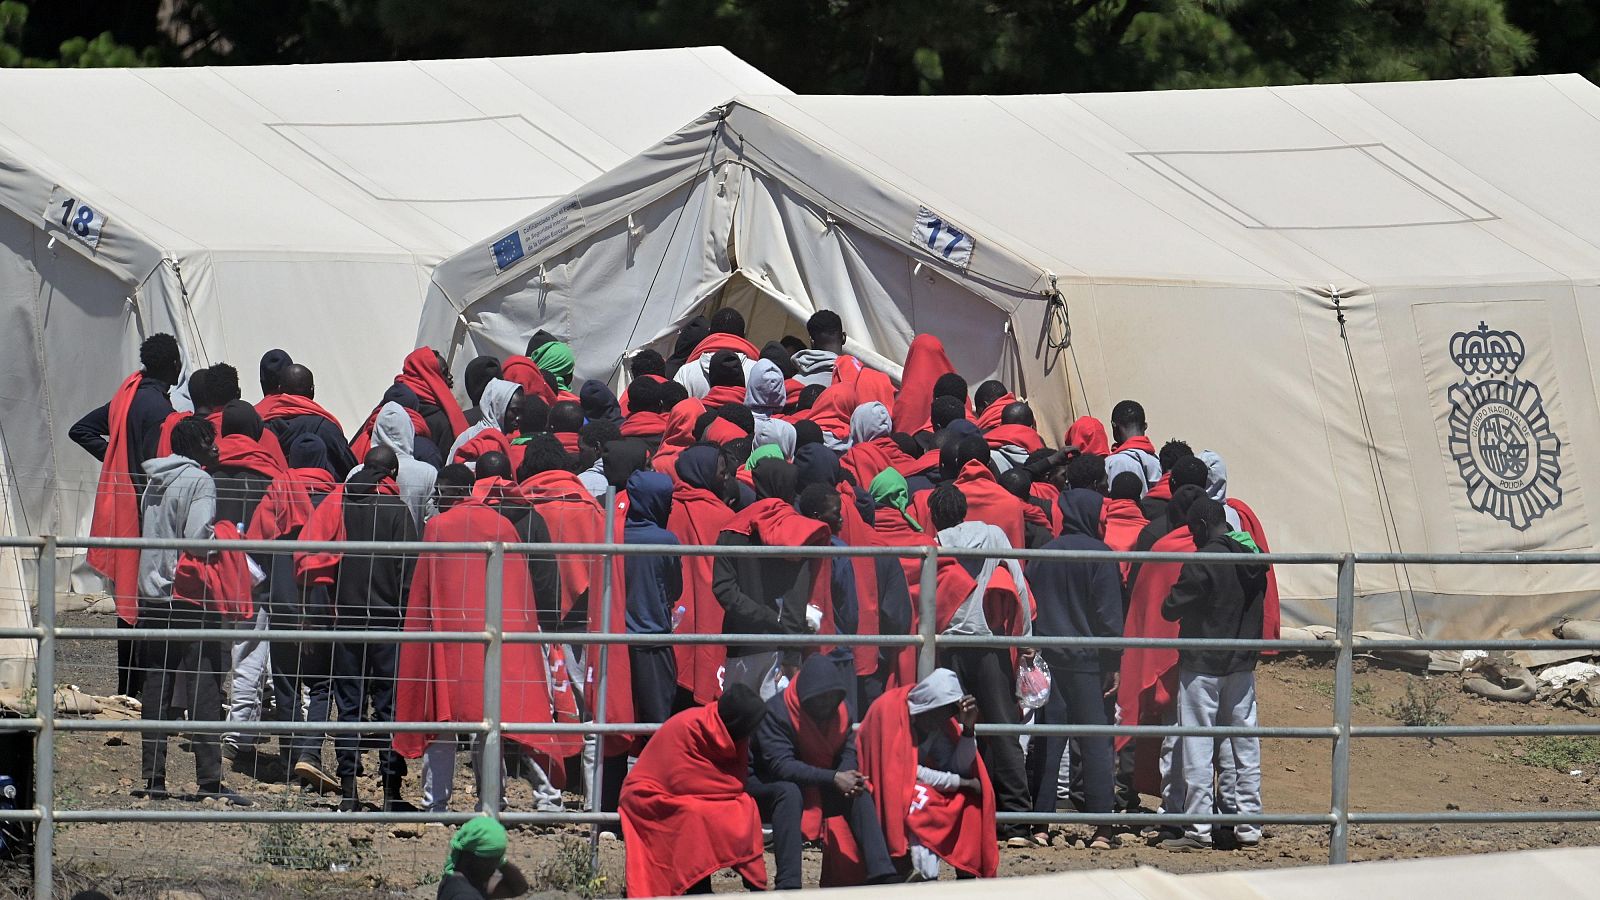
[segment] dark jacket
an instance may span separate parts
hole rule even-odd
[[[730,634],[807,634],[805,611],[810,599],[813,578],[823,560],[738,556],[719,556],[714,561],[712,587],[714,594],[724,609],[724,632]],[[744,534],[723,531],[717,539],[717,546],[748,546],[761,544]],[[758,644],[729,644],[729,656],[744,656],[767,651],[772,647]]]
[[[288,447],[298,435],[308,434],[317,437],[326,448],[329,464],[328,470],[338,481],[343,481],[357,464],[348,442],[343,434],[333,422],[321,416],[309,414],[276,418],[267,421],[263,424],[276,435],[281,446]]]
[[[561,596],[559,565],[554,557],[528,554],[526,560],[541,630],[545,629],[547,621],[553,624],[559,619]],[[493,506],[516,530],[519,543],[551,543],[552,539],[545,518],[528,503],[506,502]]]
[[[131,457],[129,461],[135,484],[142,490],[145,477],[144,462],[158,455],[161,426],[174,410],[168,398],[170,386],[146,375],[141,381],[132,399],[127,417],[128,443]],[[110,427],[108,403],[86,414],[68,430],[69,437],[98,460],[103,461],[107,450]]]
[[[1179,638],[1242,639],[1261,639],[1267,566],[1259,563],[1235,565],[1193,562],[1184,564],[1179,577],[1162,605],[1162,617],[1179,623]],[[1180,650],[1180,664],[1183,670],[1208,675],[1221,676],[1255,669],[1259,650]],[[1230,536],[1221,536],[1199,548],[1202,553],[1250,554],[1257,551]]]
[[[805,787],[831,787],[835,772],[857,770],[857,750],[854,732],[847,733],[842,749],[832,768],[813,766],[799,759],[797,731],[786,704],[784,691],[767,700],[768,715],[762,719],[751,742],[752,767],[757,778],[765,782],[792,782]],[[807,658],[796,678],[799,697],[801,702],[831,690],[849,694],[849,687],[839,667],[853,665],[852,660],[836,661],[820,653]]]
[[[625,556],[626,619],[627,631],[631,634],[667,634],[672,632],[672,612],[682,594],[682,556]],[[671,509],[673,485],[672,478],[657,472],[636,471],[630,476],[626,487],[629,505],[624,527],[624,543],[631,544],[676,545],[681,542],[666,526]]]
[[[340,628],[365,628],[397,630],[401,627],[416,559],[408,554],[367,555],[347,553],[342,557],[335,579],[334,599]],[[347,541],[394,541],[415,542],[419,539],[411,512],[399,495],[376,492],[377,473],[363,471],[356,474],[344,487],[343,512]]]
[[[1031,560],[1025,569],[1036,607],[1034,634],[1051,637],[1121,637],[1123,632],[1122,586],[1118,562],[1112,561],[1075,561]],[[1109,552],[1110,548],[1098,537],[1102,496],[1089,490],[1073,489],[1062,494],[1059,501],[1064,534],[1047,545],[1046,549]],[[1042,652],[1052,669],[1067,672],[1093,673],[1117,671],[1120,651],[1083,648],[1046,648]]]

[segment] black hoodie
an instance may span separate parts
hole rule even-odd
[[[1119,563],[1108,559],[1103,561],[1030,560],[1025,569],[1036,606],[1035,635],[1057,637],[1121,637],[1123,632],[1122,584]],[[1099,536],[1103,497],[1094,491],[1075,489],[1062,493],[1059,502],[1063,526],[1062,536],[1049,543],[1044,549],[1111,552]],[[1048,648],[1042,651],[1051,668],[1066,672],[1098,673],[1118,670],[1120,651],[1083,648]]]
[[[760,723],[751,742],[752,765],[756,776],[764,782],[788,781],[806,787],[832,786],[834,774],[839,771],[851,771],[857,769],[857,747],[853,732],[848,733],[835,766],[831,769],[814,766],[799,759],[797,730],[787,708],[784,691],[767,700],[768,714]],[[796,677],[798,695],[801,702],[831,690],[849,693],[849,685],[839,666],[853,666],[853,657],[838,662],[823,654],[814,654],[806,659]]]
[[[1215,563],[1192,562],[1184,564],[1181,573],[1162,606],[1162,617],[1179,623],[1179,638],[1241,639],[1250,640],[1262,638],[1267,566],[1261,563],[1234,565]],[[1259,652],[1252,650],[1180,650],[1180,663],[1183,670],[1206,675],[1221,676],[1255,669]],[[1198,550],[1203,553],[1255,553],[1253,549],[1224,534],[1210,541]]]
[[[334,595],[339,628],[397,630],[402,626],[416,556],[404,554],[368,554],[344,553],[336,574]],[[344,485],[343,512],[347,541],[419,541],[412,513],[400,495],[377,492],[378,473],[362,469]]]

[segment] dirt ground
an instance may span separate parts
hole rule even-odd
[[[161,825],[72,823],[58,826],[57,864],[74,890],[92,884],[123,897],[155,896],[159,886],[182,886],[204,897],[432,896],[450,833],[442,827],[342,825]],[[1595,809],[1600,742],[1491,738],[1435,742],[1401,737],[1358,739],[1352,751],[1352,809],[1358,811]],[[1312,865],[1327,862],[1326,828],[1271,826],[1258,850],[1175,854],[1144,846],[1133,836],[1112,852],[1075,849],[1072,840],[1087,835],[1087,827],[1062,828],[1051,848],[1002,850],[1002,876],[1146,865],[1178,872]],[[1498,826],[1395,826],[1355,828],[1351,839],[1351,858],[1358,861],[1600,844],[1600,825],[1533,824]],[[57,788],[60,808],[143,808],[150,804],[128,796],[139,775],[137,742],[99,734],[61,734],[58,747]],[[602,896],[621,896],[623,856],[620,842],[602,841],[599,873],[586,872],[587,830],[573,827],[515,831],[510,856],[532,877],[536,888]],[[1326,812],[1329,803],[1331,742],[1319,739],[1268,739],[1263,746],[1264,795],[1268,812]],[[1328,725],[1331,720],[1333,669],[1302,657],[1290,656],[1265,662],[1258,676],[1262,725]],[[1498,704],[1461,694],[1457,675],[1427,678],[1438,687],[1449,723],[1589,723],[1591,715],[1541,704]],[[1421,676],[1357,661],[1356,722],[1383,725],[1399,721],[1394,705],[1425,684]],[[281,767],[236,765],[228,782],[267,808],[334,809],[336,799],[309,795],[285,784]],[[111,647],[64,646],[60,679],[98,696],[112,693]],[[174,745],[168,779],[175,790],[193,787],[192,757]],[[470,768],[458,766],[455,808],[467,810],[473,802]],[[508,809],[532,810],[531,791],[515,779],[508,785]],[[807,884],[815,884],[821,854],[807,849]],[[420,794],[419,774],[413,765],[406,792],[414,801]],[[380,796],[376,777],[364,782],[363,797]],[[725,873],[718,890],[739,890],[738,879]],[[81,615],[72,624],[105,624],[96,617]],[[160,806],[181,808],[183,801],[163,801]],[[324,757],[331,771],[332,746]],[[0,876],[0,898],[8,881]]]

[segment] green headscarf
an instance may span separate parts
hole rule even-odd
[[[455,873],[455,863],[457,855],[464,852],[482,858],[495,860],[497,866],[504,857],[508,842],[507,832],[503,825],[487,815],[469,820],[457,829],[450,842],[450,853],[445,864],[444,875]]]
[[[775,444],[766,444],[755,449],[746,462],[745,469],[753,471],[758,464],[764,460],[773,459],[784,461],[785,457],[781,448]]]
[[[565,342],[553,341],[535,348],[529,356],[541,372],[549,374],[555,378],[561,390],[568,390],[575,363],[575,357],[570,347]]]
[[[912,529],[923,533],[923,528],[912,516],[908,510],[910,499],[909,485],[905,477],[895,469],[891,467],[883,470],[870,482],[869,491],[876,502],[898,509]]]

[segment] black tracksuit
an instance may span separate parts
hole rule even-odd
[[[1237,565],[1194,562],[1184,564],[1180,576],[1162,606],[1162,617],[1179,623],[1179,638],[1199,638],[1258,640],[1262,635],[1267,566],[1261,563]],[[1253,670],[1256,666],[1259,650],[1183,650],[1179,652],[1181,670],[1205,675],[1222,676]],[[1203,553],[1252,553],[1256,551],[1225,535],[1213,539],[1199,550]]]
[[[339,481],[343,481],[352,469],[358,464],[344,435],[334,423],[320,415],[307,414],[270,419],[263,424],[277,436],[281,446],[287,449],[295,438],[302,434],[309,434],[317,438],[326,448],[330,473]]]

